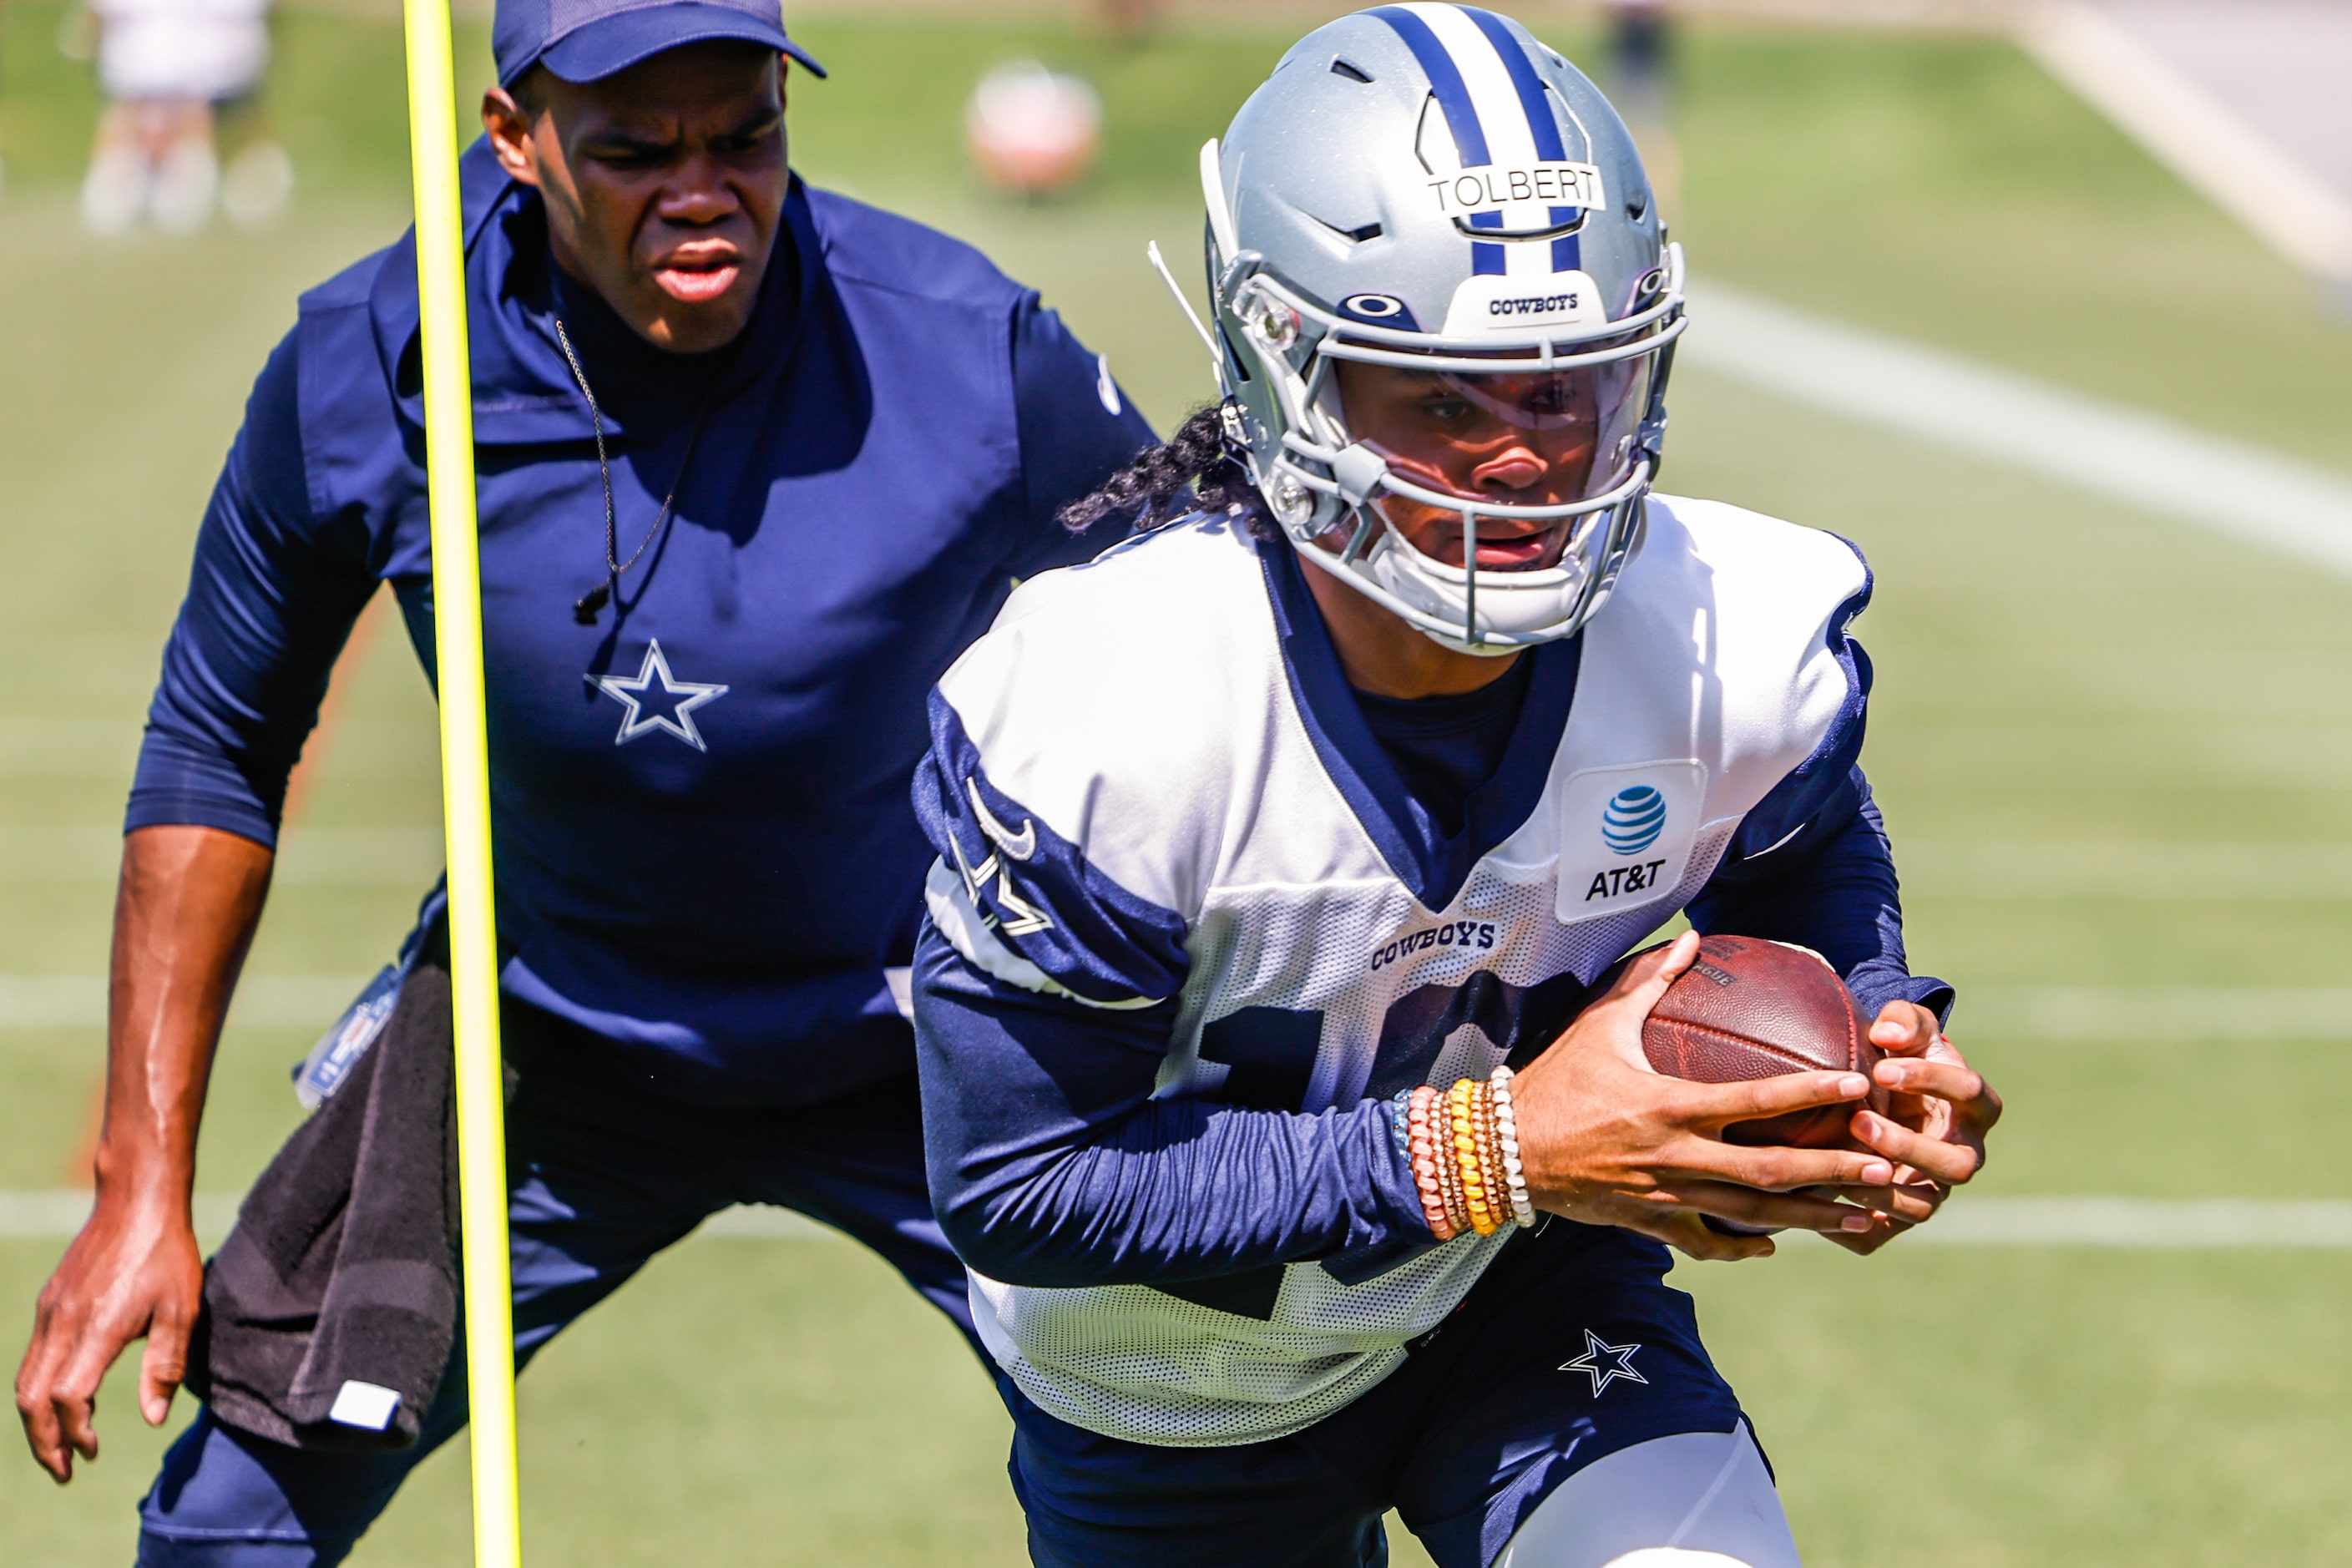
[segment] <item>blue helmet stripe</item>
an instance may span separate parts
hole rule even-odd
[[[1556,273],[1581,269],[1579,235],[1570,234],[1555,238],[1551,243],[1551,269]],[[1573,208],[1554,208],[1552,222],[1559,223],[1569,221],[1569,216],[1578,210]]]
[[[1481,31],[1495,48],[1511,79],[1525,111],[1538,157],[1549,162],[1565,162],[1567,156],[1557,121],[1546,96],[1544,86],[1517,40],[1512,37],[1501,17],[1479,6],[1457,6]]]
[[[1500,244],[1476,241],[1472,244],[1473,258],[1473,271],[1475,275],[1506,275],[1507,268],[1504,248]],[[1470,214],[1468,221],[1473,229],[1500,230],[1503,224],[1503,214],[1497,210]]]
[[[1456,64],[1431,28],[1421,18],[1402,6],[1384,5],[1368,12],[1391,26],[1405,43],[1429,78],[1465,167],[1486,166],[1491,163],[1486,137],[1469,92]]]

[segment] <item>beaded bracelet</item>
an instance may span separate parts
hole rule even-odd
[[[1538,1217],[1526,1184],[1509,1088],[1511,1069],[1499,1067],[1486,1079],[1460,1079],[1445,1090],[1427,1084],[1399,1092],[1389,1104],[1392,1136],[1410,1163],[1424,1221],[1437,1240],[1445,1241],[1465,1234],[1491,1237],[1508,1225],[1533,1226]]]
[[[1468,1234],[1474,1229],[1465,1199],[1460,1159],[1453,1145],[1449,1099],[1445,1092],[1439,1090],[1431,1109],[1431,1133],[1441,1192],[1451,1228],[1455,1235]]]
[[[1499,1201],[1490,1205],[1488,1173],[1479,1135],[1478,1100],[1481,1086],[1474,1079],[1459,1079],[1448,1095],[1454,1151],[1460,1163],[1465,1205],[1474,1230],[1482,1237],[1493,1235],[1500,1227],[1496,1213],[1501,1206]]]
[[[1475,1128],[1486,1173],[1489,1205],[1499,1226],[1511,1222],[1508,1209],[1507,1175],[1503,1168],[1495,1100],[1490,1080],[1478,1080],[1473,1096],[1477,1119]]]
[[[1477,1119],[1475,1126],[1485,1173],[1488,1205],[1498,1229],[1513,1222],[1508,1206],[1507,1177],[1502,1163],[1494,1098],[1489,1081],[1477,1080],[1473,1097]]]
[[[1532,1226],[1538,1219],[1525,1179],[1521,1153],[1517,1135],[1516,1114],[1509,1086],[1514,1075],[1508,1066],[1497,1066],[1490,1077],[1490,1091],[1495,1105],[1497,1142],[1506,1181],[1508,1200],[1514,1220],[1522,1226]]]
[[[1508,1095],[1507,1089],[1502,1089],[1490,1077],[1485,1084],[1488,1120],[1489,1146],[1494,1163],[1497,1215],[1507,1223],[1523,1223],[1512,1201],[1514,1181],[1523,1183],[1523,1176],[1507,1154],[1502,1135]]]
[[[1517,1130],[1516,1109],[1511,1098],[1508,1069],[1499,1069],[1490,1079],[1490,1096],[1495,1105],[1496,1146],[1503,1169],[1505,1194],[1515,1222],[1526,1226],[1535,1223],[1535,1213],[1526,1181]]]
[[[1407,1097],[1407,1118],[1409,1153],[1414,1182],[1425,1221],[1429,1222],[1433,1234],[1440,1228],[1433,1205],[1436,1181],[1433,1150],[1429,1143],[1425,1105],[1417,1090]]]
[[[1503,1229],[1499,1217],[1503,1210],[1503,1196],[1494,1182],[1494,1170],[1486,1162],[1486,1141],[1478,1126],[1485,1120],[1479,1112],[1479,1090],[1483,1085],[1470,1080],[1470,1089],[1463,1099],[1463,1115],[1470,1133],[1470,1157],[1463,1167],[1477,1187],[1477,1206],[1473,1213],[1473,1226],[1483,1237]]]
[[[1435,1205],[1443,1223],[1443,1238],[1449,1239],[1465,1231],[1466,1216],[1462,1213],[1456,1193],[1454,1167],[1445,1145],[1444,1119],[1442,1095],[1433,1088],[1425,1103],[1424,1116]]]
[[[1475,1220],[1468,1207],[1469,1162],[1465,1148],[1459,1111],[1460,1087],[1458,1083],[1443,1092],[1439,1137],[1441,1152],[1446,1156],[1454,1180],[1451,1195],[1462,1223],[1457,1228],[1475,1231]]]
[[[1417,1190],[1425,1220],[1434,1237],[1441,1241],[1449,1240],[1457,1233],[1444,1201],[1441,1173],[1443,1163],[1437,1157],[1433,1123],[1437,1095],[1433,1088],[1424,1085],[1411,1090],[1406,1104],[1409,1149]]]

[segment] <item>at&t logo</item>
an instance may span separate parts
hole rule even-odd
[[[1601,833],[1606,846],[1614,854],[1627,856],[1638,854],[1657,841],[1666,823],[1667,806],[1660,791],[1647,784],[1628,786],[1612,796],[1603,810]]]

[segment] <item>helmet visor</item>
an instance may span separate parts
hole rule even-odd
[[[1525,362],[1497,361],[1494,372],[1430,371],[1341,362],[1338,379],[1345,424],[1350,436],[1387,458],[1392,472],[1429,489],[1486,502],[1530,506],[1572,505],[1607,494],[1628,480],[1641,457],[1640,428],[1648,407],[1657,356],[1644,353],[1605,363],[1551,370],[1526,369]]]

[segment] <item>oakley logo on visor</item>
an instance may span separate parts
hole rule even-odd
[[[1338,306],[1340,314],[1355,321],[1405,331],[1420,331],[1412,312],[1403,300],[1394,296],[1375,292],[1360,292],[1342,298]]]

